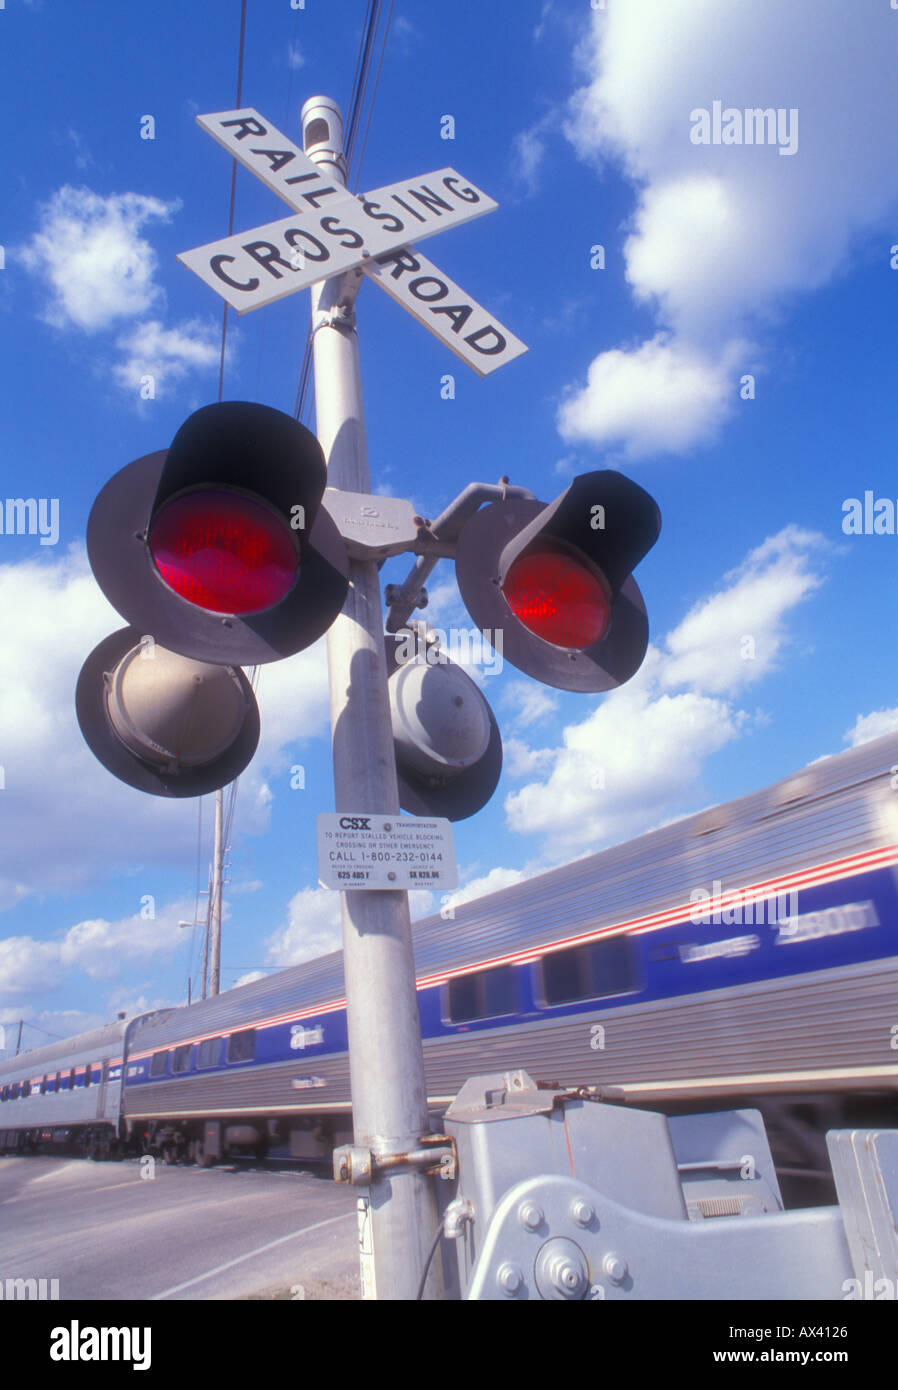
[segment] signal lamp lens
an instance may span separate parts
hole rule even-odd
[[[610,604],[603,585],[593,571],[569,555],[558,551],[532,551],[522,555],[511,565],[501,590],[514,615],[527,629],[543,640],[559,648],[580,650],[590,647],[604,635],[610,622]]]
[[[168,585],[183,598],[207,611],[233,614],[262,612],[285,597],[295,582],[299,562],[298,551],[288,524],[266,505],[244,494],[203,489],[174,498],[163,505],[155,515],[148,531],[148,545],[157,570]]]

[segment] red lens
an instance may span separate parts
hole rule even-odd
[[[240,614],[259,612],[279,602],[293,587],[298,567],[298,552],[288,525],[275,512],[259,501],[239,493],[203,489],[180,496],[160,507],[149,528],[148,545],[156,567],[167,584],[182,597],[201,608],[219,613]]]
[[[503,585],[502,592],[513,613],[526,628],[545,641],[563,649],[585,649],[600,639],[607,629],[610,618],[610,604],[600,580],[588,567],[566,554],[555,551],[536,551],[523,554],[513,563]]]

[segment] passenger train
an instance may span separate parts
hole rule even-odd
[[[822,1129],[852,1123],[898,1123],[898,734],[816,762],[775,785],[459,906],[452,917],[433,915],[414,926],[417,983],[430,1107],[439,1114],[470,1075],[521,1067],[542,1082],[600,1087],[607,1099],[671,1112],[756,1104],[764,1113],[782,1161],[827,1171]],[[15,1152],[74,1142],[95,1159],[140,1151],[206,1165],[231,1153],[265,1154],[270,1144],[288,1145],[294,1157],[324,1158],[350,1135],[351,1113],[342,955],[339,951],[191,1005],[143,1014],[0,1062],[0,1149]]]

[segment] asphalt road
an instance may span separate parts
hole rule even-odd
[[[60,1300],[207,1300],[247,1298],[356,1299],[359,1295],[355,1191],[334,1183],[331,1177],[270,1159],[264,1164],[227,1164],[206,1169],[129,1159],[118,1163],[38,1156],[0,1159],[0,1278],[57,1279]]]

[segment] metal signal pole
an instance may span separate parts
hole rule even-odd
[[[407,891],[353,891],[341,892],[349,1047],[355,1144],[373,1155],[371,1186],[358,1188],[363,1297],[413,1300],[439,1223],[433,1179],[400,1163],[379,1172],[377,1159],[416,1151],[429,1128]],[[336,810],[400,814],[387,679],[381,592],[376,561],[351,560],[347,605],[327,633]],[[316,431],[327,460],[329,486],[366,494],[371,492],[363,410],[358,344],[353,306],[362,272],[358,270],[312,287]],[[346,185],[342,115],[331,99],[316,97],[302,107],[303,149],[335,183]],[[438,1260],[433,1262],[423,1297],[440,1297],[443,1288]]]

